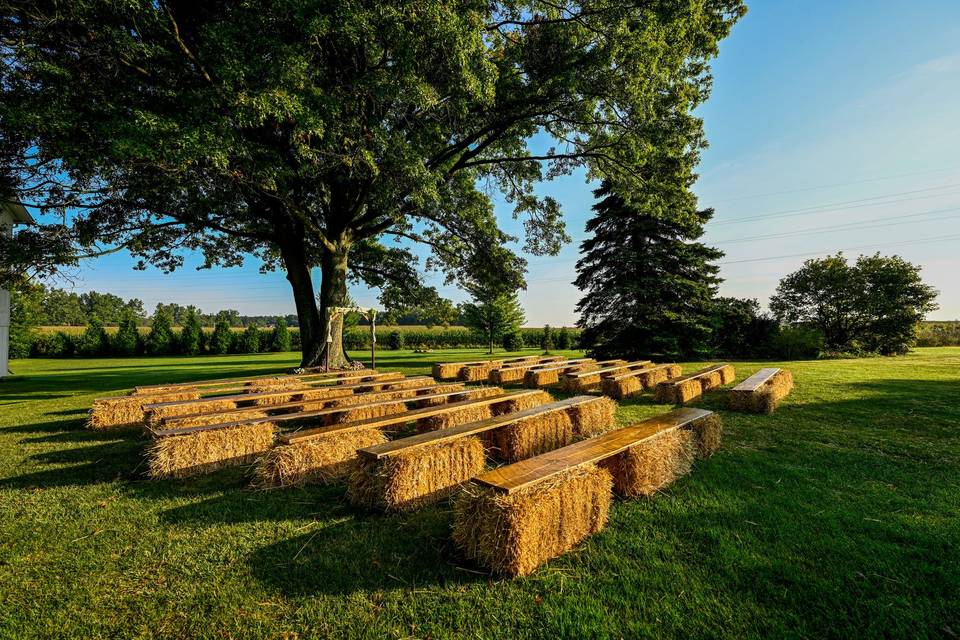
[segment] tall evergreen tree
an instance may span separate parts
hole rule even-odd
[[[140,337],[137,325],[136,318],[131,310],[127,308],[120,317],[118,332],[114,334],[111,347],[114,353],[124,356],[131,356],[136,355],[140,347]]]
[[[517,294],[493,294],[489,292],[474,290],[473,294],[474,302],[463,304],[462,319],[465,325],[483,336],[489,347],[489,353],[493,353],[495,343],[506,335],[518,332],[525,319]]]
[[[712,210],[696,210],[696,203],[685,182],[669,174],[655,176],[636,200],[647,206],[629,205],[605,183],[594,193],[600,201],[592,207],[595,213],[585,229],[593,235],[581,244],[582,257],[577,264],[578,276],[575,283],[585,294],[576,307],[581,316],[577,324],[584,329],[581,340],[598,357],[691,357],[708,353],[711,321],[710,308],[719,283],[718,268],[710,263],[722,257],[723,253],[696,241],[703,233],[703,226],[712,216]]]
[[[183,325],[181,330],[179,343],[181,352],[187,355],[195,355],[201,352],[201,339],[202,329],[198,314],[194,307],[189,307],[183,320]]]

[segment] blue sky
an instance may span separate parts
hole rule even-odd
[[[765,306],[780,277],[799,267],[806,258],[842,249],[851,257],[864,253],[895,253],[923,267],[923,277],[940,290],[939,309],[931,319],[960,319],[960,37],[960,2],[949,0],[904,2],[889,0],[756,0],[725,42],[714,65],[715,86],[712,98],[701,110],[711,147],[704,153],[696,190],[702,206],[717,210],[704,239],[727,253],[721,264],[723,295],[756,298]],[[106,291],[143,299],[149,309],[162,300],[197,305],[207,312],[230,307],[249,314],[292,313],[294,308],[288,285],[281,274],[259,275],[254,258],[241,268],[198,272],[190,267],[171,275],[132,271],[129,256],[115,255],[85,264],[75,275],[73,289]],[[592,186],[579,174],[540,185],[539,192],[556,197],[563,205],[572,242],[557,257],[531,258],[527,289],[520,295],[530,325],[573,325],[579,293],[570,283],[592,201]],[[509,207],[498,201],[496,209],[506,230],[519,234],[519,224],[511,219]],[[376,293],[355,287],[351,293],[361,304],[376,305]],[[464,298],[457,289],[440,287],[442,293],[458,302]]]

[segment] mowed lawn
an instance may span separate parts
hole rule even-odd
[[[721,451],[655,499],[615,501],[607,529],[526,579],[494,579],[459,558],[450,541],[450,507],[446,504],[396,517],[357,512],[346,502],[342,485],[260,493],[246,489],[246,469],[232,469],[190,481],[149,481],[143,477],[144,438],[138,432],[92,433],[82,426],[92,399],[143,384],[266,372],[295,364],[294,354],[194,358],[14,361],[17,378],[0,382],[0,637],[208,637],[212,638],[413,637],[587,638],[602,637],[956,637],[960,632],[960,348],[920,349],[907,357],[779,363],[793,370],[798,387],[775,415],[766,417],[726,413],[720,393],[706,397],[699,405],[723,411],[725,438]],[[405,351],[379,353],[378,368],[425,374],[433,361],[482,358],[479,349],[417,355]],[[668,410],[646,398],[622,403],[618,418],[624,423]],[[769,363],[736,363],[739,380]]]

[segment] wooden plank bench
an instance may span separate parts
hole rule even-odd
[[[307,372],[299,374],[290,374],[264,375],[230,378],[225,378],[188,382],[136,386],[133,391],[134,394],[151,394],[166,390],[179,390],[185,388],[210,388],[226,386],[237,386],[252,382],[293,380],[297,381],[316,380],[334,380],[339,378],[356,376],[359,370],[351,369],[341,371],[329,372]],[[374,374],[378,372],[373,369],[365,369],[364,372]]]
[[[735,376],[734,368],[728,364],[717,364],[686,375],[681,376],[656,384],[655,401],[664,404],[683,404],[700,396],[707,391],[720,387],[733,381]]]
[[[613,366],[627,364],[625,360],[610,360],[598,362],[592,359],[584,359],[580,360],[571,360],[558,365],[530,370],[525,373],[523,381],[525,388],[542,388],[559,384],[562,376],[569,374],[601,370]]]
[[[458,373],[458,379],[465,382],[477,382],[489,380],[492,371],[516,366],[535,365],[560,359],[565,359],[561,356],[530,356],[509,360],[496,360],[483,363],[467,365],[460,369]]]
[[[652,367],[653,363],[648,360],[640,360],[625,363],[621,365],[615,365],[592,371],[564,374],[559,378],[564,390],[570,393],[581,393],[600,386],[602,378],[629,371]]]
[[[509,461],[519,460],[572,443],[574,438],[608,430],[614,423],[615,403],[597,396],[578,396],[520,411],[437,431],[420,434],[357,450],[360,468],[351,477],[349,494],[352,501],[359,506],[390,511],[401,511],[425,505],[440,499],[471,477],[483,471],[487,455]]]
[[[763,368],[740,383],[731,390],[729,402],[731,409],[751,412],[768,414],[774,411],[782,398],[789,394],[793,387],[793,377],[790,371],[778,368]]]
[[[362,382],[331,386],[313,386],[308,384],[302,389],[290,389],[207,397],[189,400],[171,402],[149,403],[144,405],[145,412],[151,414],[149,421],[153,422],[158,418],[194,413],[222,412],[244,407],[258,407],[347,396],[365,392],[406,387],[426,386],[434,380],[426,376],[406,378],[399,374],[392,374],[374,374],[371,379],[361,378]]]
[[[678,364],[662,364],[643,369],[634,370],[601,379],[601,391],[605,395],[618,400],[639,394],[644,390],[652,390],[661,382],[675,378],[681,375],[682,369]]]
[[[592,362],[594,360],[586,358],[568,360],[566,359],[557,360],[553,360],[546,362],[534,362],[491,370],[487,380],[492,384],[504,385],[523,382],[525,375],[528,371],[545,369],[562,365],[572,365],[582,363]]]
[[[428,402],[441,396],[436,394],[463,392],[463,383],[448,383],[438,384],[431,378],[424,378],[429,383],[423,386],[320,398],[294,401],[273,405],[242,407],[216,412],[196,412],[174,415],[159,415],[152,411],[148,412],[146,423],[149,427],[166,429],[209,424],[220,424],[243,419],[282,415],[383,401],[404,399]]]
[[[719,442],[720,424],[714,413],[697,409],[678,409],[668,413],[522,461],[481,474],[468,483],[455,503],[453,541],[467,557],[501,574],[522,575],[530,573],[546,560],[560,555],[605,526],[613,489],[624,496],[649,495],[689,471],[693,459],[711,454]]]
[[[553,400],[545,392],[528,390],[505,393],[499,395],[422,408],[402,413],[324,427],[307,429],[281,435],[278,439],[278,445],[260,460],[256,470],[254,484],[261,489],[312,483],[326,483],[341,480],[356,468],[358,449],[387,442],[384,432],[405,429],[412,424],[421,432],[432,430],[436,421],[444,421],[449,428],[499,415],[518,412]],[[478,390],[467,390],[468,394]]]

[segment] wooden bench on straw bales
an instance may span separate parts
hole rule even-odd
[[[402,399],[419,400],[426,403],[439,403],[437,394],[454,393],[463,390],[463,383],[436,383],[432,378],[418,379],[411,378],[402,382],[415,381],[421,386],[412,386],[405,384],[377,391],[351,394],[347,388],[345,393],[315,397],[276,404],[247,406],[223,410],[207,411],[197,411],[189,406],[181,404],[168,406],[160,405],[155,409],[148,405],[146,423],[148,427],[164,429],[225,423],[238,420],[338,408],[360,404]],[[165,408],[169,413],[156,413]],[[431,395],[433,399],[427,400],[422,397]],[[342,387],[336,391],[345,391]]]
[[[95,400],[90,410],[87,422],[88,428],[97,430],[135,426],[143,424],[146,405],[195,401],[218,394],[239,393],[253,397],[254,394],[271,391],[281,392],[296,389],[306,389],[325,385],[339,386],[362,381],[391,380],[404,377],[402,373],[376,373],[353,371],[351,376],[347,376],[316,381],[292,381],[286,380],[280,384],[274,384],[249,381],[238,386],[210,389],[185,388],[177,391],[171,390],[150,393],[100,398]]]
[[[285,407],[295,411],[321,410],[324,405],[336,399],[359,397],[371,394],[430,387],[437,388],[437,383],[427,375],[408,378],[399,377],[347,385],[312,387],[295,390],[280,390],[261,392],[253,394],[239,394],[224,396],[215,396],[186,401],[151,404],[144,405],[145,420],[146,426],[156,427],[162,425],[166,420],[188,416],[196,417],[227,413],[243,409],[266,411],[282,414]],[[450,390],[462,388],[462,384],[451,385],[446,383],[443,388]]]
[[[527,371],[524,376],[523,383],[528,388],[540,388],[559,385],[562,376],[574,373],[579,373],[599,370],[613,366],[625,365],[627,361],[621,360],[596,361],[589,358],[584,361],[571,361]]]
[[[667,381],[661,382],[656,386],[655,401],[664,404],[683,404],[700,396],[708,391],[733,382],[735,375],[734,367],[728,364],[719,364],[705,368],[693,373],[677,377]]]
[[[327,483],[339,480],[350,474],[356,467],[358,449],[385,443],[388,439],[384,432],[401,430],[412,424],[422,433],[487,419],[491,417],[517,412],[553,401],[549,395],[541,391],[524,390],[475,399],[418,409],[399,414],[320,428],[308,429],[283,435],[278,438],[278,446],[267,453],[258,463],[254,483],[258,488],[270,488],[315,483]]]
[[[432,370],[432,375],[435,379],[444,381],[455,380],[459,379],[460,373],[465,367],[484,366],[489,365],[508,366],[512,364],[516,364],[536,361],[537,356],[528,356],[519,358],[507,360],[495,360],[464,362],[434,363]]]
[[[359,469],[351,476],[348,494],[353,503],[363,507],[389,511],[409,510],[441,499],[462,483],[483,471],[488,457],[511,462],[528,458],[572,443],[576,437],[589,437],[613,428],[616,404],[607,398],[592,396],[578,396],[520,411],[446,429],[419,434],[359,450]]]
[[[768,414],[774,411],[782,398],[789,394],[793,387],[793,378],[790,371],[778,368],[764,368],[734,387],[730,393],[730,408],[734,410]]]
[[[455,406],[462,401],[479,401],[504,395],[501,389],[479,388],[474,389],[343,407],[232,421],[219,424],[149,429],[154,441],[148,448],[148,471],[153,478],[183,477],[207,472],[228,466],[250,462],[272,447],[275,433],[279,428],[311,427],[318,428],[400,414],[408,412],[407,403],[430,405],[441,398]],[[464,408],[448,412],[453,415]],[[509,398],[504,397],[500,400],[506,403]],[[466,407],[473,403],[463,402]]]
[[[349,369],[340,371],[328,372],[314,372],[308,371],[298,374],[286,374],[262,375],[242,377],[213,379],[187,382],[136,386],[130,395],[150,395],[170,391],[178,391],[240,385],[251,386],[270,385],[281,386],[287,381],[297,382],[308,381],[335,380],[339,378],[354,377],[360,373],[371,374],[378,373],[373,369]]]
[[[569,373],[560,375],[560,382],[564,390],[570,393],[581,393],[600,386],[602,378],[639,369],[651,368],[654,364],[648,360],[640,360],[611,366],[589,371]]]
[[[664,364],[631,371],[601,379],[601,389],[603,394],[615,399],[621,399],[639,394],[645,390],[653,390],[661,382],[678,377],[682,372],[682,368],[676,364]]]
[[[545,561],[566,552],[586,537],[601,530],[607,521],[612,489],[622,496],[644,496],[653,494],[689,471],[694,458],[710,456],[719,445],[721,430],[720,419],[708,410],[680,409],[479,475],[465,485],[454,505],[454,542],[464,555],[497,573],[515,576],[529,574]]]
[[[524,359],[501,361],[469,365],[461,368],[458,375],[458,379],[465,382],[475,382],[486,381],[490,379],[493,372],[503,368],[520,367],[528,365],[535,366],[565,359],[563,356],[548,356],[540,357],[532,356]]]
[[[533,370],[538,370],[552,367],[560,365],[572,365],[594,362],[594,360],[587,358],[569,360],[565,359],[546,361],[548,362],[534,361],[517,365],[513,365],[492,370],[489,374],[488,379],[488,383],[500,385],[517,384],[522,383],[527,372]]]

